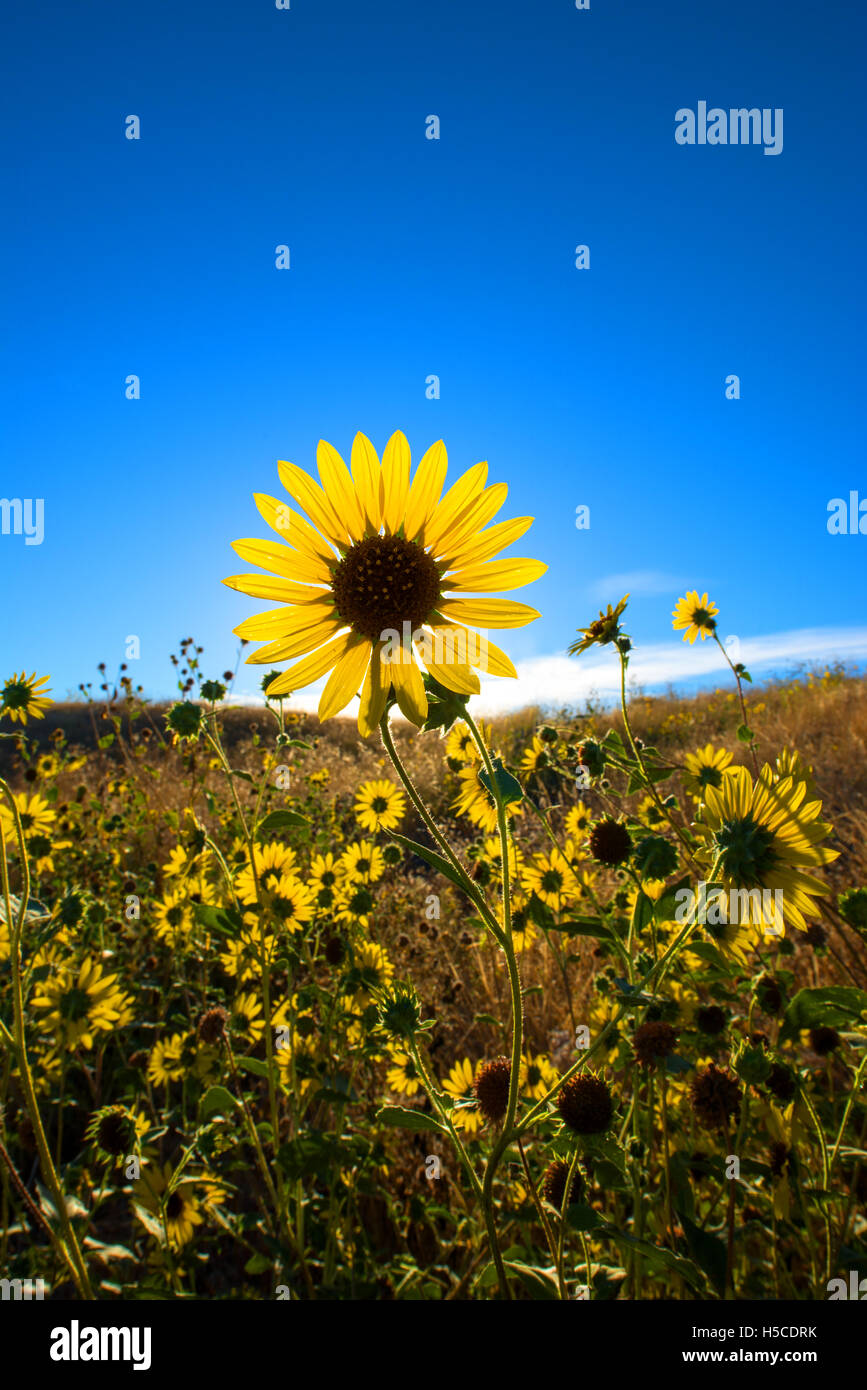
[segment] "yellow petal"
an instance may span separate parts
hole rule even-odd
[[[487,462],[480,462],[468,470],[451,487],[424,528],[423,544],[435,552],[441,538],[453,524],[474,502],[483,490],[487,478],[488,466]]]
[[[294,497],[302,509],[325,537],[336,545],[345,546],[347,537],[347,527],[337,515],[327,496],[315,481],[298,466],[287,461],[278,461],[278,473],[287,492]]]
[[[502,628],[523,626],[541,616],[538,610],[518,602],[504,599],[469,599],[460,598],[442,600],[438,605],[438,611],[448,618],[482,627]]]
[[[486,592],[521,587],[537,580],[548,570],[547,564],[533,559],[516,558],[489,562],[460,569],[453,575],[443,580],[443,589],[458,592]]]
[[[383,643],[378,643],[374,650],[365,678],[361,694],[358,722],[359,731],[363,737],[368,737],[378,726],[385,711],[391,679],[387,674],[389,667],[383,667],[380,659]]]
[[[310,556],[323,559],[328,565],[333,565],[337,559],[333,550],[325,539],[296,511],[277,499],[265,494],[254,494],[254,499],[259,510],[268,524],[281,535],[284,542]]]
[[[409,540],[415,539],[433,513],[440,498],[447,471],[447,455],[444,443],[440,440],[427,450],[419,463],[410,491],[406,510],[405,537]]]
[[[273,575],[243,574],[226,578],[222,581],[227,587],[254,597],[278,600],[291,604],[299,604],[307,602],[318,602],[329,594],[327,589],[309,587]]]
[[[272,664],[276,662],[293,659],[317,648],[327,639],[333,636],[343,625],[338,619],[313,624],[294,633],[284,639],[278,640],[258,649],[256,653],[247,658],[246,664]]]
[[[438,664],[436,661],[427,659],[422,651],[421,655],[427,670],[432,677],[448,689],[460,694],[472,695],[480,693],[480,681],[468,665],[453,663]]]
[[[383,495],[383,521],[386,532],[395,533],[403,522],[409,487],[410,461],[410,447],[402,431],[396,431],[386,444],[382,461]]]
[[[382,513],[382,498],[381,471],[378,457],[372,443],[363,433],[358,432],[353,442],[351,454],[351,472],[366,518],[368,526],[372,532],[378,531],[381,523]]]
[[[401,646],[393,655],[391,661],[384,664],[384,678],[390,678],[400,710],[407,719],[419,726],[425,721],[428,711],[428,704],[421,673],[411,653],[407,654]]]
[[[452,555],[451,562],[452,568],[479,563],[492,558],[501,550],[521,537],[531,525],[534,517],[521,517],[498,523],[469,540],[461,549]]]
[[[487,487],[479,498],[459,517],[442,538],[437,548],[438,559],[450,568],[452,555],[459,552],[460,548],[479,532],[503,505],[508,494],[508,486],[504,482]]]
[[[233,630],[235,635],[246,640],[260,640],[287,637],[313,625],[317,625],[332,615],[332,605],[328,603],[320,605],[312,605],[308,604],[296,607],[283,607],[255,615],[245,620]]]
[[[365,639],[359,639],[356,644],[350,647],[340,659],[331,674],[321,696],[318,709],[320,721],[328,719],[345,707],[358,691],[363,679],[372,649],[372,643]]]
[[[364,516],[350,472],[340,454],[326,440],[320,440],[317,449],[317,464],[324,491],[338,517],[345,525],[351,537],[357,540],[363,537],[365,529]]]
[[[487,637],[457,624],[443,621],[432,628],[434,635],[442,634],[442,640],[446,650],[464,659],[470,666],[478,668],[486,673],[504,677],[517,678],[517,672],[509,657]],[[451,640],[451,648],[447,645]]]
[[[331,572],[325,561],[308,556],[278,542],[265,541],[253,538],[246,538],[232,543],[232,547],[241,558],[290,579],[328,584],[331,579]]]
[[[314,682],[332,668],[355,639],[353,633],[346,633],[337,637],[281,674],[268,687],[269,696],[293,693]]]

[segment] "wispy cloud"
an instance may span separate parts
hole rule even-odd
[[[481,692],[474,707],[486,714],[504,713],[530,705],[555,707],[581,705],[589,695],[606,701],[619,695],[619,663],[613,648],[593,648],[578,659],[556,654],[531,658],[517,664],[518,680],[482,677]],[[867,660],[867,627],[806,629],[726,641],[739,641],[739,647],[730,651],[734,659],[742,661],[753,676],[784,673],[795,665],[839,661],[855,663]],[[709,641],[691,646],[678,640],[638,647],[631,655],[628,673],[630,683],[649,691],[677,683],[700,681],[729,670],[716,644]],[[291,708],[315,712],[325,679],[292,697]],[[260,692],[238,695],[232,698],[239,704],[264,703]],[[355,699],[343,714],[354,717],[359,703]]]
[[[616,603],[627,592],[633,597],[648,596],[674,592],[679,593],[685,590],[685,581],[681,578],[660,571],[648,569],[612,574],[593,582],[588,589],[589,595],[601,602]]]

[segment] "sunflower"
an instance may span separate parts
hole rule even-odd
[[[5,714],[14,722],[18,721],[25,725],[29,718],[44,718],[44,711],[52,702],[47,696],[47,691],[43,689],[50,676],[38,678],[34,672],[29,676],[22,672],[7,679],[0,693],[0,717]]]
[[[29,795],[25,792],[14,794],[14,800],[25,837],[48,836],[56,819],[56,812],[50,803],[38,794]],[[14,835],[14,818],[5,801],[0,806],[0,825],[7,840]]]
[[[498,827],[498,816],[496,803],[479,780],[478,764],[472,763],[460,770],[458,774],[460,789],[451,807],[458,815],[465,815],[471,822],[489,835],[495,833]],[[524,814],[523,799],[507,803],[506,812],[509,817]]]
[[[619,620],[626,606],[629,596],[627,592],[614,608],[609,602],[605,611],[600,610],[598,619],[585,628],[576,629],[582,636],[570,645],[567,652],[571,655],[579,655],[595,644],[606,645],[614,641],[620,634]]]
[[[362,783],[355,798],[355,812],[357,821],[363,829],[374,834],[379,830],[392,830],[399,824],[405,812],[406,802],[404,793],[390,781],[383,779]]]
[[[840,853],[820,844],[832,827],[818,819],[822,802],[807,799],[807,783],[788,777],[775,781],[775,771],[765,764],[755,784],[746,767],[731,768],[719,788],[708,787],[696,832],[704,844],[699,856],[708,866],[719,859],[719,882],[730,896],[737,895],[739,923],[766,929],[777,926],[780,914],[778,896],[784,921],[806,931],[805,917],[818,915],[815,898],[829,895],[828,888],[805,869],[830,864]],[[770,910],[764,904],[765,895],[774,895]]]
[[[593,821],[593,815],[583,801],[580,801],[568,811],[565,820],[565,831],[568,838],[574,840],[585,838],[589,831]]]
[[[559,1079],[559,1073],[545,1054],[532,1055],[528,1053],[523,1059],[521,1074],[521,1083],[527,1096],[534,1100],[540,1100]]]
[[[678,599],[675,610],[671,613],[674,620],[672,625],[675,630],[685,630],[683,640],[693,644],[699,635],[703,642],[707,636],[713,636],[716,631],[715,615],[720,611],[713,603],[708,601],[707,592],[700,599],[697,591],[688,591],[686,597]]]
[[[157,1217],[163,1225],[170,1245],[176,1249],[191,1241],[195,1234],[195,1227],[202,1224],[205,1214],[224,1199],[225,1192],[218,1183],[206,1176],[199,1178],[185,1178],[172,1185],[173,1170],[171,1163],[167,1161],[162,1167],[148,1164],[133,1188],[135,1201],[145,1212]]]
[[[453,771],[457,771],[460,765],[470,762],[478,762],[480,758],[479,751],[468,726],[462,722],[453,725],[446,738],[446,747],[445,752],[446,760]]]
[[[275,882],[269,877],[267,889],[263,892],[263,903],[269,912],[291,932],[296,932],[313,918],[316,903],[313,891],[298,879],[290,874],[282,874]],[[255,924],[255,914],[245,914],[245,920]]]
[[[102,964],[88,956],[78,968],[68,965],[60,967],[54,975],[42,982],[39,992],[33,998],[33,1006],[42,1012],[45,1025],[68,1051],[74,1051],[79,1045],[88,1050],[93,1047],[95,1035],[122,1027],[133,1019],[131,1000],[118,986],[116,974],[104,975]]]
[[[355,997],[356,1002],[367,1002],[371,997],[371,991],[384,989],[390,982],[394,974],[394,968],[384,949],[373,941],[362,941],[353,948],[352,966],[348,973],[347,988]]]
[[[520,767],[522,771],[531,773],[541,771],[551,766],[552,762],[551,748],[537,735],[534,736],[530,744],[524,751]]]
[[[474,1135],[482,1128],[483,1118],[476,1104],[468,1104],[474,1097],[475,1068],[468,1058],[455,1062],[442,1085],[442,1090],[457,1103],[451,1112],[450,1118],[456,1129],[461,1130],[470,1135]]]
[[[190,1034],[175,1033],[170,1037],[157,1041],[151,1050],[147,1068],[148,1079],[156,1086],[166,1087],[171,1081],[177,1081],[182,1079],[187,1069],[186,1063],[183,1059],[184,1048]]]
[[[702,797],[707,787],[719,788],[722,784],[724,776],[732,761],[732,754],[724,749],[716,749],[709,742],[705,747],[687,755],[682,779],[685,789],[698,797]]]
[[[521,878],[521,886],[528,895],[533,893],[554,912],[558,912],[579,896],[582,890],[572,866],[558,847],[553,847],[549,854],[536,853],[532,864],[524,866]]]
[[[183,888],[179,888],[165,895],[161,901],[154,907],[154,929],[157,936],[165,940],[173,947],[181,946],[193,928],[194,922],[192,907]]]
[[[239,873],[235,881],[235,889],[240,901],[246,904],[253,904],[257,901],[256,886],[257,879],[260,891],[274,887],[284,873],[292,869],[296,860],[295,850],[279,842],[272,842],[265,845],[254,844],[253,863],[255,867],[255,877],[247,855],[245,854],[246,865]]]
[[[532,517],[502,522],[483,530],[506,501],[506,484],[487,486],[487,463],[479,463],[462,475],[441,499],[447,468],[446,448],[440,440],[425,452],[410,484],[410,448],[399,430],[388,440],[381,462],[368,438],[359,433],[352,444],[351,472],[333,446],[321,440],[316,455],[321,486],[295,464],[279,462],[282,485],[310,520],[269,495],[257,494],[254,499],[266,523],[291,543],[243,539],[233,544],[240,557],[271,573],[224,579],[228,586],[255,597],[275,599],[284,605],[247,620],[234,630],[241,639],[266,642],[247,662],[266,664],[302,657],[268,685],[269,698],[295,692],[330,672],[318,706],[321,721],[338,714],[362,687],[357,727],[364,737],[374,731],[386,710],[391,689],[404,716],[419,726],[427,719],[428,704],[418,659],[437,682],[463,696],[480,692],[474,666],[499,676],[517,676],[509,657],[465,624],[491,628],[520,627],[540,616],[535,608],[503,598],[466,598],[521,587],[540,578],[548,566],[531,559],[492,559],[528,530]]]
[[[385,862],[382,850],[371,841],[361,841],[350,844],[341,856],[340,867],[345,880],[349,885],[356,885],[374,883],[381,878],[385,870]]]
[[[417,1069],[414,1061],[410,1054],[400,1049],[389,1049],[389,1069],[387,1073],[387,1079],[390,1089],[398,1093],[408,1096],[416,1094],[420,1087],[420,1081]]]

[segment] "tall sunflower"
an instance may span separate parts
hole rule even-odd
[[[830,864],[840,853],[820,844],[832,827],[818,819],[822,802],[808,799],[808,785],[789,776],[775,780],[775,771],[765,764],[756,782],[745,767],[729,768],[719,787],[707,786],[704,791],[705,800],[694,830],[704,843],[698,857],[709,866],[719,858],[718,882],[731,894],[739,893],[739,924],[761,927],[776,926],[780,917],[775,900],[769,914],[756,900],[756,892],[780,893],[783,920],[806,931],[805,917],[818,915],[814,898],[830,894],[827,886],[805,870]]]
[[[692,645],[700,635],[702,643],[707,636],[713,636],[716,630],[716,616],[719,610],[715,604],[709,600],[707,591],[700,597],[697,591],[688,591],[686,596],[677,600],[676,608],[672,613],[674,630],[684,630],[683,640],[688,642]]]
[[[271,495],[254,495],[263,519],[289,543],[248,539],[233,543],[237,554],[270,574],[242,574],[223,580],[228,586],[252,596],[277,600],[282,606],[246,620],[234,632],[243,639],[266,641],[247,661],[264,665],[301,657],[268,685],[268,697],[292,694],[330,672],[318,707],[322,721],[339,713],[361,688],[358,727],[364,737],[377,728],[392,690],[403,715],[420,726],[429,712],[420,663],[437,682],[463,696],[480,690],[476,667],[500,676],[517,676],[508,656],[472,628],[519,628],[540,615],[536,609],[509,599],[466,596],[518,588],[541,577],[548,567],[535,559],[493,559],[526,532],[533,518],[523,517],[487,526],[506,500],[507,484],[486,485],[488,466],[483,461],[466,471],[442,497],[447,468],[446,448],[440,440],[425,452],[410,482],[410,447],[400,430],[389,439],[380,462],[371,442],[359,432],[352,445],[350,468],[331,445],[321,440],[316,455],[321,486],[294,463],[277,463],[283,487],[309,520]]]

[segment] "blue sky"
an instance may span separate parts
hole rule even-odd
[[[718,679],[670,630],[670,608],[685,588],[708,589],[757,671],[783,670],[798,660],[867,657],[863,575],[867,537],[827,534],[828,501],[867,489],[863,441],[863,10],[772,1],[696,7],[695,0],[522,4],[475,0],[441,5],[394,0],[295,0],[286,12],[263,0],[119,4],[18,6],[5,20],[7,70],[1,90],[7,184],[2,234],[6,282],[0,404],[5,432],[0,496],[45,499],[43,544],[0,534],[3,668],[49,673],[58,699],[105,661],[115,670],[131,633],[142,643],[131,673],[153,695],[172,693],[169,651],[187,634],[203,645],[209,675],[235,664],[234,625],[265,605],[223,588],[220,579],[241,569],[230,540],[266,533],[251,493],[279,491],[278,458],[312,468],[320,436],[346,454],[358,428],[380,448],[401,427],[417,456],[438,437],[447,442],[451,475],[483,457],[511,489],[506,514],[538,517],[516,550],[548,561],[546,578],[520,594],[545,616],[503,641],[526,677],[508,699],[570,698],[595,681],[561,656],[577,628],[631,587],[628,628],[649,654],[643,680]],[[775,157],[754,146],[679,146],[674,139],[676,110],[708,106],[784,109],[784,149]],[[239,691],[255,691],[262,668],[242,668]],[[576,244],[590,245],[590,269],[575,269]],[[590,506],[590,530],[575,530],[577,505]],[[277,245],[290,246],[291,269],[275,269]],[[140,376],[141,399],[125,399],[127,375]],[[739,375],[741,399],[725,399],[725,378]],[[440,117],[440,140],[425,139],[425,117]],[[141,139],[124,138],[129,114],[141,118]],[[440,400],[425,397],[428,375],[440,376]]]

